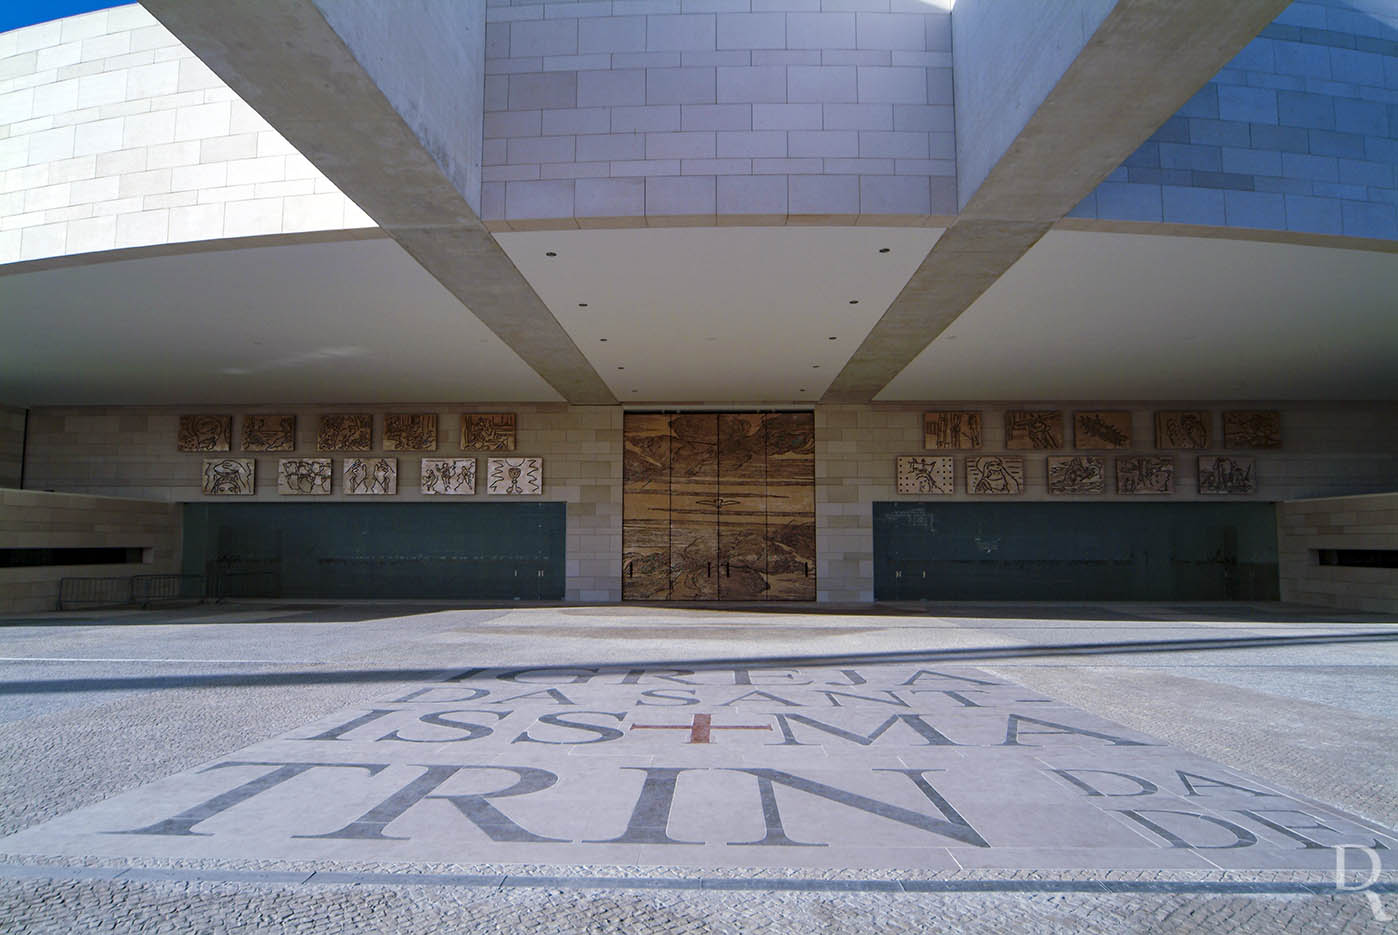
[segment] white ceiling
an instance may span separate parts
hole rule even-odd
[[[390,239],[250,248],[0,275],[0,402],[12,405],[557,401],[560,396]],[[880,394],[880,400],[1398,399],[1398,254],[1217,239],[1054,230],[1039,243]],[[936,229],[787,227],[600,230],[500,234],[504,248],[623,404],[817,401],[940,235]]]
[[[1398,399],[1398,254],[1222,239],[1052,230],[888,385],[878,400],[1211,400]]]
[[[289,245],[138,259],[0,276],[0,402],[16,405],[72,404],[271,403],[277,402],[558,401],[561,397],[391,239]]]
[[[941,229],[852,227],[708,227],[501,233],[496,239],[622,402],[680,402],[813,401],[818,399],[936,242]]]

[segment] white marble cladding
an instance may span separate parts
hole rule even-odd
[[[121,248],[221,238],[375,226],[372,221],[139,5],[128,5],[0,33],[0,263]]]
[[[744,214],[954,214],[956,206],[950,14],[921,0],[492,0],[487,13],[482,215],[486,220]]]

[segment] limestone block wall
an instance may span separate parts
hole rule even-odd
[[[139,564],[0,568],[0,613],[23,613],[57,609],[61,577],[119,577],[177,572],[180,558],[180,518],[178,506],[165,502],[23,490],[0,489],[0,542],[7,548],[109,547],[145,549],[145,561]]]
[[[1398,404],[1300,404],[1094,401],[1090,402],[1025,402],[1021,404],[978,402],[867,406],[829,406],[816,409],[818,599],[825,601],[868,601],[873,599],[873,501],[958,501],[1169,500],[1255,500],[1273,502],[1298,498],[1391,490],[1398,473],[1398,440],[1383,427],[1398,424]],[[1134,413],[1131,450],[1079,452],[1107,457],[1107,495],[1076,498],[1047,494],[1046,455],[1075,453],[1067,448],[1057,451],[1008,451],[1004,446],[1004,411],[1011,408],[1052,408],[1065,410],[1065,421],[1075,410],[1126,409]],[[1175,459],[1176,492],[1168,497],[1121,496],[1114,492],[1113,456],[1154,453],[1154,411],[1171,409],[1209,409],[1212,414],[1211,438],[1215,447],[1202,451],[1159,451]],[[971,409],[983,412],[983,448],[978,451],[923,451],[922,414],[927,409]],[[1275,450],[1236,451],[1222,448],[1222,410],[1249,408],[1277,409],[1281,411],[1283,447]],[[1256,458],[1258,493],[1247,497],[1200,495],[1197,489],[1197,455],[1238,454]],[[949,496],[914,496],[896,492],[895,460],[898,455],[949,454],[955,457],[956,494]],[[1014,497],[971,496],[966,493],[965,455],[1004,454],[1025,458],[1025,491]]]
[[[567,502],[566,599],[575,601],[620,600],[622,411],[616,407],[570,407],[563,405],[426,403],[409,405],[135,408],[38,408],[31,410],[26,488],[141,498],[166,502],[209,501],[200,491],[202,461],[211,454],[175,450],[180,413],[233,414],[234,424],[233,457],[252,457],[256,463],[256,494],[236,501],[285,499],[277,494],[277,461],[286,457],[331,457],[335,472],[331,496],[297,499],[309,503],[341,500],[344,453],[315,451],[319,415],[334,412],[373,413],[373,456],[397,457],[399,471],[397,501],[420,501],[420,457],[476,457],[477,466],[476,500],[485,500],[486,452],[459,451],[459,415],[467,411],[515,412],[519,436],[515,455],[543,458],[544,492],[541,499]],[[298,445],[294,453],[240,453],[242,417],[250,412],[296,415]],[[439,442],[437,452],[403,452],[382,450],[385,412],[438,412]]]
[[[1398,11],[1389,0],[1297,0],[1073,211],[1071,216],[1239,227],[1392,239],[1398,236]]]
[[[1284,600],[1366,611],[1398,612],[1398,568],[1348,567],[1319,564],[1318,549],[1398,550],[1398,492],[1374,495],[1301,500],[1278,504],[1278,526],[1281,593]]]
[[[22,459],[24,444],[25,410],[0,405],[0,487],[19,487],[22,474]]]
[[[373,222],[140,6],[131,4],[0,33],[0,263],[131,247],[222,238],[373,226]]]
[[[795,0],[546,0],[491,0],[487,13],[482,215],[487,221],[608,217],[823,214],[953,214],[957,209],[950,14],[921,0],[844,0],[837,4]]]

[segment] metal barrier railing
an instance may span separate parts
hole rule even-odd
[[[65,577],[60,580],[59,610],[64,610],[79,606],[118,606],[132,603],[132,579],[128,577]]]
[[[163,574],[116,577],[67,577],[60,579],[58,610],[66,610],[78,607],[123,606],[138,604],[144,607],[156,602],[179,600],[205,600],[207,595],[204,575]]]
[[[131,601],[145,607],[160,601],[191,600],[204,601],[207,595],[206,580],[203,575],[172,574],[140,575],[131,577]]]

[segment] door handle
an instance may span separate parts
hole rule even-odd
[[[725,577],[731,577],[731,567],[729,561],[724,563],[724,569]]]
[[[803,563],[803,574],[805,577],[809,577],[809,563]]]
[[[628,577],[634,578],[634,561],[627,564],[627,569]]]
[[[712,562],[708,562],[706,565],[706,577],[712,577]]]

